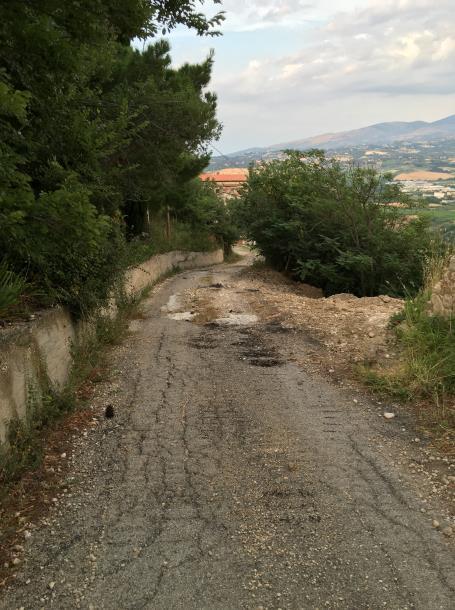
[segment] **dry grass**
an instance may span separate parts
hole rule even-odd
[[[415,172],[403,173],[398,175],[393,178],[397,181],[427,181],[448,180],[454,178],[453,174],[439,172],[425,171],[413,171]]]

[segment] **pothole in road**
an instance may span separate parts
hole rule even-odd
[[[281,359],[279,357],[276,351],[265,346],[261,338],[256,333],[244,331],[242,331],[243,335],[240,339],[232,343],[233,346],[238,346],[242,348],[240,359],[248,361],[251,366],[270,367],[281,366],[286,363]]]
[[[169,297],[167,304],[160,308],[163,313],[166,313],[168,318],[177,321],[192,321],[196,314],[192,311],[179,311],[182,307],[181,300],[181,296],[178,294],[174,294]]]
[[[267,367],[283,366],[284,362],[275,358],[253,358],[249,360],[249,363],[254,366]]]
[[[264,329],[268,332],[277,333],[288,333],[294,330],[292,327],[286,326],[284,325],[280,322],[274,321],[272,321],[264,325]]]
[[[208,285],[201,285],[197,287],[198,290],[202,290],[213,289],[218,290],[230,287],[220,282],[216,282]]]
[[[253,357],[260,358],[269,358],[273,356],[275,354],[268,350],[267,350],[262,347],[254,347],[245,352],[244,350],[243,355],[246,357],[255,358]]]
[[[181,305],[180,304],[180,295],[176,294],[174,294],[169,297],[167,304],[162,307],[161,306],[161,311],[167,313],[177,312]]]
[[[215,337],[207,336],[201,336],[190,340],[190,346],[196,349],[215,349],[219,343]]]

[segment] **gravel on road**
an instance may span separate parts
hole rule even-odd
[[[100,415],[88,432],[76,441],[64,489],[45,519],[27,530],[14,582],[0,599],[0,609],[60,609],[252,610],[395,609],[448,610],[454,607],[455,589],[453,551],[449,517],[430,510],[412,475],[398,459],[410,440],[401,437],[400,413],[389,420],[380,416],[385,408],[298,365],[292,353],[316,349],[306,335],[264,315],[250,303],[253,296],[260,304],[261,294],[242,280],[243,262],[180,274],[161,285],[144,304],[140,319],[132,321],[130,336],[111,356],[111,379],[103,383],[94,404]],[[103,417],[107,405],[112,405],[112,417]]]

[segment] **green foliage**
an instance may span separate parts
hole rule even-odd
[[[32,386],[28,388],[27,415],[27,420],[14,419],[10,422],[8,432],[8,446],[0,446],[0,488],[7,492],[9,484],[16,482],[26,472],[37,467],[41,462],[43,455],[43,432],[51,424],[57,421],[66,413],[73,409],[75,404],[73,395],[68,389],[59,394],[50,387],[47,377],[43,375],[40,387]]]
[[[407,386],[411,388],[413,395],[420,395],[428,397],[441,397],[455,394],[455,319],[429,315],[427,311],[428,294],[422,294],[414,299],[407,299],[404,312],[405,320],[396,328],[398,343],[402,348],[406,367],[404,373]]]
[[[326,294],[350,292],[362,297],[385,293],[396,296],[416,292],[422,284],[424,264],[431,246],[431,237],[424,220],[405,221],[395,208],[384,204],[405,199],[398,187],[373,170],[354,167],[346,171],[335,161],[326,159],[321,151],[312,151],[303,157],[301,153],[289,151],[285,160],[264,164],[251,170],[249,179],[237,206],[237,211],[247,237],[253,240],[268,262],[278,269],[288,271],[296,278],[322,288]]]
[[[26,282],[22,277],[15,274],[8,269],[5,260],[0,263],[0,317],[4,317],[9,312],[13,306],[17,304],[21,296],[25,292]]]
[[[450,436],[455,428],[455,411],[453,407],[453,401],[455,394],[455,318],[447,318],[430,315],[427,310],[428,292],[423,291],[414,299],[407,299],[403,312],[395,318],[396,346],[399,352],[399,361],[395,366],[382,369],[365,368],[362,372],[363,379],[372,389],[383,394],[390,395],[400,400],[419,402],[419,418],[426,427],[431,427],[437,435]]]
[[[148,233],[141,236],[136,237],[129,242],[127,248],[127,259],[128,265],[134,266],[144,262],[151,257],[155,255],[175,250],[190,251],[209,251],[215,249],[217,245],[213,238],[204,228],[198,227],[196,229],[188,223],[171,220],[171,230],[170,235],[166,235],[166,221],[161,217],[153,219]]]
[[[172,205],[149,218],[147,231],[128,242],[127,255],[128,265],[139,264],[156,254],[173,250],[202,251],[209,251],[220,247],[224,248],[225,253],[229,254],[233,243],[239,238],[239,230],[234,221],[232,211],[228,203],[224,202],[213,185],[208,184],[195,179],[175,189],[171,197]]]
[[[213,184],[195,180],[187,184],[181,195],[182,200],[180,209],[175,205],[175,212],[177,216],[189,222],[194,232],[199,227],[215,237],[219,245],[223,247],[227,255],[230,251],[233,244],[239,239],[240,233],[236,220],[234,211],[229,201],[223,201]]]
[[[122,249],[124,241],[118,224],[108,217],[99,214],[89,200],[88,194],[83,190],[66,188],[50,193],[44,193],[33,202],[16,210],[10,210],[10,217],[17,213],[15,222],[10,221],[9,230],[0,233],[0,250],[6,252],[9,265],[19,272],[25,262],[29,280],[44,291],[50,302],[63,302],[78,313],[106,301],[114,277],[121,271],[123,263]]]
[[[218,136],[220,127],[216,119],[216,97],[207,91],[214,59],[210,56],[199,65],[186,65],[174,70],[167,41],[156,41],[140,53],[129,45],[134,38],[145,39],[183,24],[201,35],[214,35],[224,16],[220,12],[210,19],[198,12],[195,0],[52,0],[14,0],[0,4],[0,259],[6,258],[10,270],[27,278],[40,294],[46,295],[44,304],[62,302],[81,313],[106,300],[108,289],[126,263],[122,234],[130,238],[149,230],[150,219],[168,207],[208,162],[207,143]]]
[[[127,140],[119,153],[110,159],[109,173],[114,162],[120,169],[112,174],[111,183],[115,185],[122,201],[121,207],[130,231],[134,236],[148,230],[148,218],[164,207],[173,206],[174,200],[189,181],[196,177],[208,163],[207,145],[210,140],[218,137],[220,127],[216,119],[216,96],[204,92],[205,87],[209,84],[213,61],[211,57],[199,65],[185,65],[176,71],[170,68],[171,61],[168,42],[161,41],[141,53],[128,49],[116,74],[112,98],[124,100],[128,108],[128,129],[138,135]]]

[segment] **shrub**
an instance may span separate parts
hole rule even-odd
[[[22,277],[15,274],[8,269],[5,261],[0,262],[0,318],[8,314],[12,307],[15,306],[18,302],[25,289],[26,283]]]
[[[433,429],[436,434],[453,446],[453,436],[455,428],[455,318],[446,318],[430,315],[427,310],[428,292],[422,292],[416,298],[407,300],[402,314],[393,320],[396,336],[396,346],[399,352],[399,362],[384,368],[365,368],[362,372],[363,379],[372,389],[382,394],[390,395],[399,400],[412,401],[417,410],[421,423]]]
[[[322,288],[327,295],[339,292],[350,292],[360,296],[371,296],[383,293],[399,296],[417,292],[423,281],[424,264],[431,246],[431,237],[426,222],[420,219],[412,220],[404,218],[397,209],[385,204],[405,198],[397,186],[373,170],[354,167],[345,170],[335,161],[326,159],[321,151],[312,151],[304,156],[297,152],[288,152],[286,158],[251,169],[249,178],[236,207],[247,237],[255,241],[259,250],[275,268],[289,272],[295,278]]]
[[[428,310],[428,303],[432,288],[440,279],[446,268],[453,251],[449,246],[445,252],[432,252],[425,269],[425,285],[416,297],[406,299],[404,309],[391,318],[390,327],[394,329],[396,337],[396,347],[399,353],[399,360],[384,367],[364,368],[363,373],[364,379],[374,390],[391,395],[402,400],[413,401],[418,408],[419,417],[422,423],[433,428],[438,435],[444,438],[444,443],[453,443],[452,438],[455,432],[455,318],[431,315]]]
[[[127,244],[127,262],[129,266],[139,265],[154,255],[176,250],[195,251],[209,251],[214,249],[217,245],[205,229],[200,227],[194,227],[188,223],[172,221],[170,235],[166,235],[166,222],[161,218],[156,218],[152,222],[148,232],[139,237],[134,238]]]
[[[428,295],[422,294],[416,298],[407,300],[404,312],[404,321],[396,327],[398,343],[402,348],[402,355],[405,366],[403,377],[412,394],[435,398],[455,394],[455,320],[427,314],[427,307]]]
[[[46,298],[44,304],[59,302],[65,304],[73,311],[78,313],[85,312],[106,301],[113,281],[124,265],[124,243],[120,223],[98,213],[94,206],[90,203],[88,193],[79,187],[74,187],[43,194],[16,210],[13,204],[7,211],[9,220],[5,225],[0,236],[0,250],[7,253],[7,261],[11,268],[19,273],[26,270],[29,279]]]
[[[226,255],[230,252],[233,244],[239,239],[239,231],[233,209],[228,201],[224,201],[213,184],[201,181],[197,179],[187,184],[182,191],[182,198],[181,209],[176,210],[178,217],[189,223],[193,230],[203,230],[214,237],[220,246],[224,248]]]

